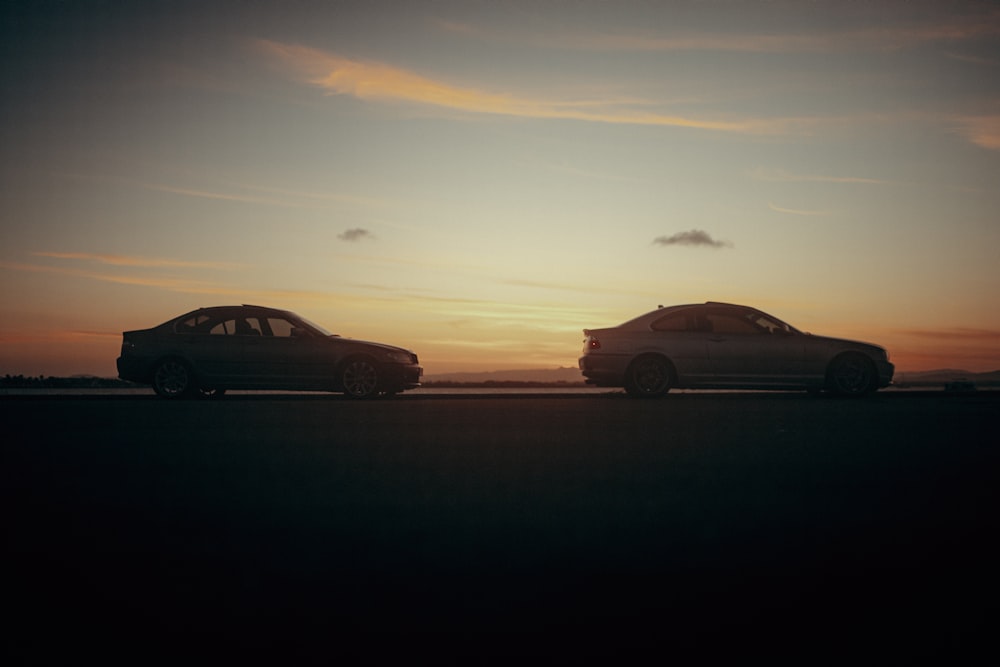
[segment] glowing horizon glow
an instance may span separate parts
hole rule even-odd
[[[722,300],[757,307],[803,330],[883,344],[900,372],[954,367],[974,372],[1000,370],[1000,276],[995,257],[1000,241],[1000,10],[972,0],[944,5],[811,3],[641,3],[469,3],[447,0],[430,5],[349,1],[291,9],[222,1],[205,8],[98,7],[18,8],[3,26],[6,58],[0,172],[0,375],[113,375],[122,331],[153,326],[196,307],[248,302],[292,310],[338,334],[408,347],[418,353],[427,373],[576,366],[584,329],[614,326],[662,305]]]

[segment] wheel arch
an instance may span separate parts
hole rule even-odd
[[[348,392],[344,382],[344,375],[350,364],[359,361],[364,361],[370,363],[374,368],[376,372],[376,383],[374,391],[372,393],[372,397],[376,396],[384,390],[385,377],[384,376],[383,364],[371,353],[363,351],[355,351],[346,355],[337,366],[337,370],[335,380],[337,391]]]
[[[626,366],[626,374],[632,369],[635,364],[644,359],[658,359],[666,364],[670,377],[671,384],[675,385],[679,382],[679,378],[676,366],[671,358],[662,352],[657,350],[648,350],[636,353]]]
[[[661,352],[657,351],[648,351],[636,354],[627,364],[623,380],[623,385],[626,393],[634,397],[647,398],[657,398],[668,393],[671,388],[677,386],[677,370],[672,360]],[[666,382],[664,386],[654,390],[638,386],[639,379],[635,376],[639,368],[645,362],[654,362],[662,364],[666,372]]]
[[[866,354],[860,350],[846,349],[836,353],[827,362],[824,373],[824,389],[836,395],[870,395],[878,389],[878,369],[874,361]],[[856,359],[867,368],[870,375],[870,382],[868,387],[865,391],[854,394],[846,393],[836,386],[834,375],[837,365],[848,359]]]
[[[148,379],[149,383],[160,396],[166,396],[172,399],[176,399],[188,397],[198,392],[203,383],[202,378],[195,364],[183,355],[172,352],[168,352],[157,357],[149,366]],[[188,375],[188,388],[177,395],[169,396],[161,392],[157,385],[157,371],[167,362],[175,362],[184,367]]]

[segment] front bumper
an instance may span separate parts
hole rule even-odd
[[[893,364],[887,361],[876,361],[876,367],[879,380],[878,385],[879,388],[884,388],[890,386],[892,383],[895,368]]]
[[[401,390],[417,388],[421,385],[421,378],[423,374],[422,366],[415,365],[389,364],[384,368],[385,380],[385,385],[387,389]]]

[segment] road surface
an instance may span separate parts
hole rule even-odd
[[[684,394],[653,401],[632,401],[620,395],[430,397],[414,392],[389,401],[359,402],[326,395],[234,396],[216,400],[169,402],[146,396],[0,397],[7,566],[5,650],[16,656],[84,655],[139,646],[147,658],[203,644],[230,656],[239,651],[315,657],[362,646],[410,645],[443,659],[459,646],[518,655],[523,645],[565,656],[648,649],[746,652],[793,651],[808,659],[873,650],[887,656],[948,655],[986,645],[997,620],[996,490],[1000,475],[1000,394],[883,393],[866,400],[832,400],[797,394]]]

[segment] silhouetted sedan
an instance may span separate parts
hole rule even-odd
[[[185,314],[150,329],[124,332],[121,355],[117,360],[119,378],[152,385],[158,395],[168,397],[220,394],[227,389],[266,389],[338,391],[356,398],[368,398],[418,387],[422,373],[416,353],[398,347],[340,337],[290,311],[247,305],[202,308]]]
[[[586,329],[583,352],[579,365],[589,384],[611,387],[624,387],[629,395],[643,397],[661,396],[672,388],[752,389],[802,389],[854,396],[864,395],[891,384],[894,369],[884,348],[870,344],[804,333],[774,317],[750,307],[716,302],[663,307],[612,328]]]

